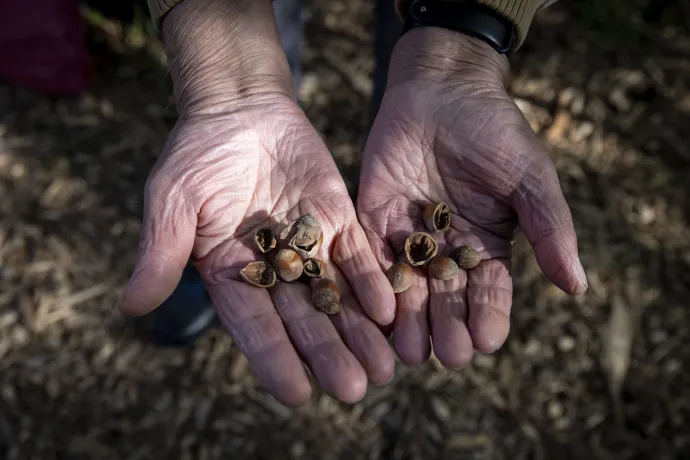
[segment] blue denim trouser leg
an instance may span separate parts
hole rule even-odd
[[[302,4],[302,0],[273,0],[273,6],[277,27],[280,37],[282,47],[287,58],[296,88],[299,89],[302,75],[301,54],[301,49],[303,41],[304,27],[304,18]]]
[[[393,0],[376,0],[375,41],[374,53],[376,62],[375,70],[373,75],[374,91],[371,102],[372,120],[378,110],[386,85],[389,60],[395,45],[402,30],[402,24],[395,11]],[[296,87],[299,89],[302,74],[301,57],[304,29],[304,19],[302,5],[302,0],[274,0],[273,5],[278,29],[283,49],[287,57]],[[361,50],[365,53],[369,50]]]

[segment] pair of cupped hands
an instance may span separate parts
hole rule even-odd
[[[173,292],[190,257],[202,276],[221,319],[263,386],[285,405],[300,405],[309,399],[312,389],[304,363],[325,392],[344,402],[356,402],[365,395],[368,383],[385,384],[393,378],[396,353],[405,365],[422,365],[433,353],[448,369],[466,366],[475,351],[492,353],[507,339],[512,298],[511,246],[518,223],[534,250],[540,268],[554,284],[571,295],[583,293],[588,286],[579,258],[571,216],[550,157],[506,91],[508,61],[483,42],[441,28],[417,28],[401,36],[391,60],[388,87],[364,149],[358,195],[355,207],[329,151],[297,103],[288,66],[275,30],[269,1],[252,2],[239,13],[208,14],[215,0],[199,0],[195,6],[179,3],[164,21],[163,31],[180,116],[147,182],[143,225],[137,261],[121,309],[127,315],[142,315],[156,308]],[[238,271],[249,262],[263,259],[253,247],[254,231],[268,224],[285,224],[307,212],[319,219],[325,236],[317,257],[329,263],[329,275],[338,283],[342,297],[340,313],[331,317],[314,309],[307,284],[281,282],[266,290],[242,282]],[[427,203],[445,201],[452,214],[450,229],[436,236],[442,255],[463,244],[477,249],[483,260],[477,267],[446,282],[428,277],[424,268],[416,269],[412,287],[395,295],[384,272],[398,260],[408,234],[425,230],[421,212]]]

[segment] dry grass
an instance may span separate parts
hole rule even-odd
[[[259,390],[246,362],[223,331],[215,330],[193,347],[162,350],[137,339],[129,325],[113,311],[132,264],[137,240],[143,183],[174,119],[158,45],[108,24],[98,33],[99,77],[92,94],[56,102],[10,87],[0,89],[0,458],[17,459],[301,458],[478,459],[676,459],[690,456],[690,371],[688,295],[690,291],[689,169],[690,65],[677,46],[688,41],[637,36],[636,49],[614,49],[579,24],[562,5],[541,17],[516,64],[511,91],[531,123],[550,148],[575,219],[591,290],[579,299],[569,298],[545,281],[523,239],[516,244],[513,328],[507,345],[495,355],[477,355],[470,368],[450,373],[432,361],[415,370],[399,366],[395,380],[386,387],[373,387],[363,402],[349,407],[318,393],[307,406],[290,411]],[[328,142],[351,186],[366,132],[372,56],[361,48],[370,44],[368,3],[312,2],[311,37],[306,57],[305,110]]]

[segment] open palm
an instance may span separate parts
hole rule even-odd
[[[401,359],[408,364],[420,364],[430,356],[432,338],[435,355],[448,367],[461,367],[471,359],[474,349],[489,353],[496,350],[507,338],[512,297],[510,262],[513,234],[519,222],[533,247],[542,270],[562,289],[573,294],[581,292],[587,284],[578,273],[577,246],[569,209],[563,197],[553,165],[523,116],[502,87],[471,78],[469,83],[447,85],[417,77],[404,81],[396,81],[388,87],[365,150],[358,204],[359,216],[377,258],[385,270],[399,258],[407,236],[413,231],[426,231],[421,215],[425,204],[444,200],[452,212],[451,227],[446,232],[433,234],[439,243],[439,255],[447,255],[457,246],[468,245],[480,252],[482,260],[479,266],[446,282],[427,277],[425,268],[415,269],[415,282],[408,290],[397,295],[397,310],[394,328],[394,345]]]
[[[289,99],[256,104],[229,114],[188,116],[179,120],[147,184],[146,208],[138,261],[127,292],[124,311],[137,316],[157,307],[173,290],[190,255],[203,278],[220,317],[243,353],[247,356],[257,377],[278,399],[287,404],[300,404],[308,398],[311,388],[301,361],[305,362],[325,390],[343,401],[354,402],[364,395],[368,380],[381,384],[392,379],[394,357],[379,328],[364,314],[360,304],[371,317],[383,324],[392,322],[395,298],[370,249],[343,181],[328,151],[295,102]],[[307,284],[279,282],[267,291],[242,282],[238,271],[251,261],[268,260],[254,249],[253,236],[260,227],[283,225],[308,212],[320,221],[325,238],[316,257],[329,262],[329,273],[341,287],[342,311],[331,318],[313,308]]]

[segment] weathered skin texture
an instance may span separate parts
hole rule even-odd
[[[482,42],[442,29],[425,28],[408,32],[397,45],[391,67],[389,84],[365,150],[357,210],[375,254],[385,268],[393,264],[409,233],[425,230],[422,215],[425,204],[440,201],[446,202],[452,214],[450,230],[434,234],[439,244],[439,254],[446,254],[462,244],[476,248],[484,260],[476,268],[447,282],[427,278],[425,270],[415,269],[416,279],[410,288],[397,296],[397,311],[394,329],[395,350],[407,364],[420,364],[429,357],[431,348],[429,336],[433,337],[435,355],[447,366],[456,367],[466,364],[475,349],[491,353],[504,342],[508,333],[512,294],[512,282],[509,268],[513,233],[519,223],[535,250],[541,269],[559,287],[572,295],[586,290],[586,281],[578,259],[576,240],[569,209],[562,195],[554,166],[520,111],[506,93],[504,80],[508,69],[507,61]]]
[[[319,384],[332,396],[349,403],[363,398],[369,380],[382,385],[393,377],[394,354],[373,319],[385,325],[394,319],[395,297],[370,248],[345,185],[328,150],[296,102],[289,69],[278,40],[269,0],[243,1],[201,0],[181,3],[165,18],[163,31],[172,64],[171,69],[180,116],[147,183],[139,257],[125,295],[122,312],[136,316],[156,308],[174,289],[190,255],[202,276],[221,319],[264,387],[284,404],[299,405],[307,401],[312,390],[301,360],[310,368]],[[248,285],[238,273],[250,261],[265,258],[255,247],[254,236],[258,228],[286,223],[309,212],[321,223],[324,238],[316,257],[329,263],[329,272],[338,283],[342,299],[340,312],[332,318],[314,309],[308,284],[280,282],[268,290]]]

